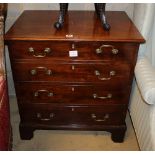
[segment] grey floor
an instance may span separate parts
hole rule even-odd
[[[19,116],[16,99],[15,97],[10,97],[11,120],[13,131],[13,150],[28,151],[40,151],[38,150],[47,151],[75,151],[73,150],[82,151],[134,151],[138,151],[139,149],[138,145],[134,131],[129,115],[128,114],[126,120],[127,126],[127,131],[125,137],[125,139],[123,143],[115,143],[111,140],[110,133],[102,131],[78,131],[48,130],[36,130],[34,133],[34,137],[30,140],[22,140],[20,139],[18,127],[20,118],[19,117]]]

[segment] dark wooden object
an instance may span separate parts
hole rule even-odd
[[[105,13],[105,9],[106,3],[96,3],[94,4],[96,13],[98,16],[104,29],[104,30],[108,31],[110,30],[110,26],[107,22],[106,16]],[[57,23],[56,21],[54,25],[56,29],[61,29],[63,27],[65,18],[65,14],[67,13],[68,9],[68,3],[60,3],[60,11],[58,19]]]
[[[3,16],[4,18],[4,23],[7,15],[7,12],[8,4],[6,3],[0,3],[0,16]]]
[[[125,119],[130,95],[131,87],[134,71],[134,67],[136,62],[139,45],[145,41],[131,21],[124,12],[107,12],[107,16],[112,29],[108,32],[104,31],[95,12],[91,11],[72,11],[68,12],[64,26],[59,32],[51,25],[57,18],[58,11],[25,11],[10,29],[5,36],[5,41],[8,46],[15,85],[20,115],[21,119],[20,126],[20,134],[22,139],[32,139],[34,129],[55,129],[78,130],[102,130],[112,132],[112,140],[116,142],[123,142],[126,129]],[[69,51],[73,51],[78,55],[75,57],[69,56]]]
[[[12,150],[12,133],[10,117],[9,100],[8,93],[8,89],[6,77],[5,64],[4,44],[4,38],[5,26],[5,22],[7,14],[7,4],[5,3],[0,3],[0,151],[5,151]]]

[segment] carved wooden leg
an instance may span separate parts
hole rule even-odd
[[[60,3],[60,11],[59,15],[58,20],[59,21],[55,22],[54,27],[57,29],[61,29],[63,27],[65,15],[68,9],[68,3]]]
[[[111,30],[110,29],[110,26],[107,22],[105,14],[105,5],[107,4],[103,3],[96,3],[95,6],[96,12],[98,16],[99,14],[99,17],[103,26],[103,28],[107,31]]]
[[[116,129],[118,130],[111,131],[111,139],[115,142],[120,143],[124,141],[125,134],[126,130],[126,128],[122,128],[120,129]]]
[[[20,135],[21,139],[26,140],[31,140],[29,139],[33,138],[33,131],[35,130],[29,127],[27,127],[20,125],[19,127]]]

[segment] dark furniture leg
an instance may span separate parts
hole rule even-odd
[[[60,11],[58,19],[57,23],[56,21],[54,25],[56,29],[61,29],[63,27],[65,15],[68,9],[68,3],[60,3]]]
[[[34,129],[30,128],[31,127],[24,126],[20,124],[19,126],[20,136],[22,140],[31,140],[29,139],[33,138],[33,133]]]
[[[114,142],[118,143],[122,143],[124,140],[126,129],[126,127],[123,128],[114,130],[115,131],[111,131],[111,138]]]
[[[105,14],[105,5],[107,4],[103,3],[95,3],[94,6],[95,4],[95,8],[96,12],[100,19],[103,27],[105,29],[103,30],[109,31],[110,30],[110,26],[107,22]]]

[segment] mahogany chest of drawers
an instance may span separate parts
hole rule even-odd
[[[22,139],[31,139],[33,136],[33,130],[38,129],[89,130],[102,130],[111,132],[113,142],[122,142],[124,138],[126,127],[125,121],[129,100],[135,64],[140,43],[145,41],[134,25],[124,12],[107,12],[107,18],[112,30],[108,32],[104,31],[98,18],[94,11],[69,11],[67,15],[64,27],[60,30],[56,30],[53,25],[57,18],[58,11],[24,11],[15,23],[5,35],[5,41],[8,46],[16,92],[20,116],[20,134]]]

